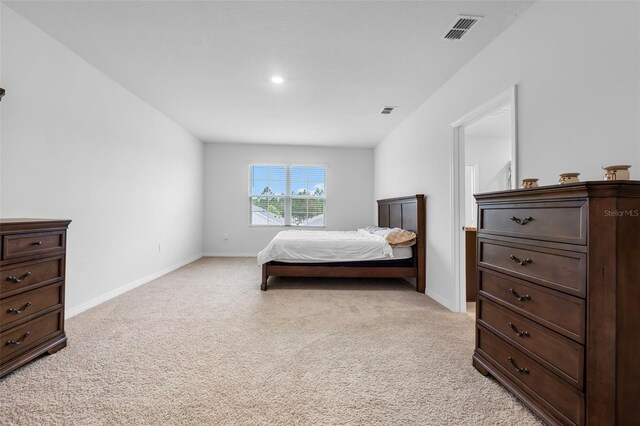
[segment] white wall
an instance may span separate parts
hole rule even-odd
[[[201,142],[18,15],[2,4],[2,85],[8,91],[1,104],[1,217],[47,217],[73,219],[68,235],[67,286],[66,298],[68,312],[73,313],[129,284],[200,256],[202,251],[203,207],[203,147]]]
[[[410,193],[423,192],[427,195],[427,293],[449,308],[455,307],[452,266],[450,178],[451,130],[449,124],[514,84],[518,84],[519,154],[519,177],[540,177],[540,184],[555,184],[559,173],[566,171],[581,171],[583,180],[601,179],[600,166],[607,164],[633,164],[632,175],[640,179],[640,69],[639,4],[635,2],[537,2],[486,48],[466,65],[375,148],[375,198],[387,197],[402,192]]]
[[[326,166],[327,224],[326,230],[348,230],[373,224],[374,216],[371,207],[374,202],[373,193],[373,149],[337,148],[236,144],[205,144],[205,232],[204,249],[205,255],[222,255],[255,256],[281,230],[290,228],[278,227],[249,227],[248,169],[250,164],[313,164]],[[224,241],[225,232],[230,239]],[[393,193],[397,196],[407,194]]]
[[[478,180],[477,185],[479,192],[487,192],[507,189],[508,163],[511,158],[511,139],[495,138],[481,136],[465,135],[465,165],[478,165]]]

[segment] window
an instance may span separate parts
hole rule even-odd
[[[325,188],[325,168],[320,166],[251,165],[249,180],[249,200],[251,212],[250,221],[251,225],[284,226],[325,226],[326,199]]]

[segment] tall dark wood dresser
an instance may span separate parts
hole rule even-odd
[[[26,219],[0,219],[1,254],[0,259],[0,377],[5,375],[46,352],[53,353],[65,347],[67,338],[64,331],[64,301],[66,233],[70,220]]]
[[[478,204],[478,251],[476,347],[472,364],[484,375],[491,374],[549,424],[629,425],[640,424],[640,181],[598,181],[480,194],[476,196]]]

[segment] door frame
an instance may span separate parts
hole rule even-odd
[[[473,189],[472,189],[474,194],[478,192],[479,172],[479,164],[466,164],[466,161],[464,165],[465,171],[465,180],[466,178],[466,168],[470,167],[472,169],[473,173]],[[473,212],[472,211],[472,216],[475,215],[473,218],[476,225],[477,227],[477,211]],[[465,197],[467,198],[468,194],[465,193]],[[466,214],[466,204],[465,206],[465,216]],[[466,181],[465,183],[465,189],[466,187]]]
[[[452,269],[454,276],[454,311],[462,313],[466,312],[466,274],[464,262],[464,235],[462,231],[462,218],[465,210],[461,208],[464,204],[464,167],[465,163],[464,140],[464,128],[479,120],[497,109],[506,105],[511,105],[511,187],[515,188],[518,181],[518,156],[517,148],[518,144],[517,137],[518,133],[517,122],[517,85],[513,85],[507,89],[461,117],[450,124],[452,145],[450,161],[451,181],[450,193],[451,197],[452,224],[451,229]]]

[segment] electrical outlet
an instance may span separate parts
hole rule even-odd
[[[229,238],[228,234],[226,232],[223,237],[224,240],[228,240]]]

